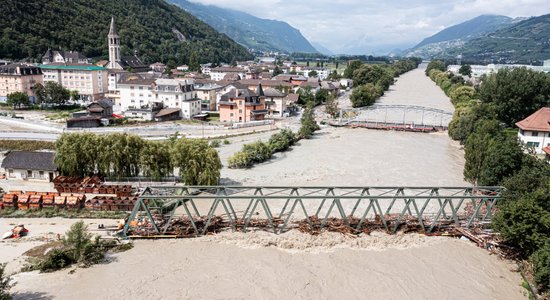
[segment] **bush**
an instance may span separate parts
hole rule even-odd
[[[301,119],[301,127],[298,133],[298,137],[307,139],[311,138],[314,132],[320,129],[319,125],[316,122],[314,117],[312,108],[311,107],[307,107],[304,111],[304,112]]]
[[[0,300],[8,300],[13,298],[9,292],[9,291],[13,286],[11,277],[7,275],[5,270],[6,264],[0,264]]]
[[[226,138],[223,142],[224,145],[228,145],[232,143],[228,140]]]
[[[527,257],[544,245],[549,242],[550,224],[550,211],[544,209],[539,203],[544,201],[548,201],[548,195],[543,195],[540,191],[533,195],[529,195],[514,201],[507,201],[499,205],[499,211],[496,215],[493,221],[493,225],[497,231],[501,233],[506,242],[514,246],[519,249],[524,257]]]
[[[237,152],[232,156],[228,159],[228,167],[231,168],[248,168],[252,166],[253,164],[251,156],[249,153],[242,151],[238,151],[240,152]]]
[[[357,87],[354,89],[350,98],[353,107],[370,106],[374,104],[377,98],[381,96],[382,92],[380,88],[371,83]]]
[[[550,288],[550,243],[546,243],[543,247],[538,250],[531,256],[530,260],[533,265],[535,283],[537,284],[538,291],[542,293],[548,291]]]
[[[258,163],[263,162],[271,158],[272,154],[272,152],[269,146],[261,141],[258,141],[251,144],[245,144],[243,147],[242,151],[245,152],[249,154],[251,158],[253,163]]]
[[[284,129],[279,133],[275,134],[271,136],[268,142],[270,148],[273,153],[278,152],[286,151],[287,149],[295,143],[296,137],[294,133],[290,130],[288,129]]]
[[[216,148],[220,147],[221,143],[220,140],[213,140],[210,142],[210,146],[214,148]]]

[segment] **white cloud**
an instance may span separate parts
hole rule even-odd
[[[406,0],[389,1],[369,0],[304,0],[300,1],[282,0],[253,0],[249,1],[235,0],[191,0],[198,3],[209,4],[244,11],[258,17],[284,21],[299,29],[304,36],[310,40],[320,43],[334,52],[359,51],[364,48],[370,51],[412,46],[423,39],[445,28],[467,20],[483,14],[494,14],[518,17],[532,16],[550,13],[550,1],[546,0]]]

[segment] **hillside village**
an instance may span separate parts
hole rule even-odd
[[[127,56],[121,53],[121,41],[125,36],[120,36],[114,16],[109,26],[108,42],[109,60],[93,61],[76,51],[65,51],[50,49],[43,55],[40,64],[0,62],[0,102],[6,102],[8,95],[14,92],[21,92],[28,95],[31,103],[38,103],[37,87],[53,82],[72,92],[76,97],[71,99],[86,106],[87,110],[74,113],[67,121],[67,128],[89,128],[113,124],[118,119],[126,118],[133,121],[162,121],[186,119],[206,120],[209,115],[219,116],[219,122],[229,124],[250,122],[289,117],[298,110],[297,104],[300,100],[300,94],[305,92],[313,94],[323,90],[337,97],[341,88],[345,89],[353,86],[350,80],[328,80],[332,70],[325,67],[299,65],[295,62],[277,60],[268,56],[251,61],[237,61],[233,65],[208,63],[195,66],[182,65],[172,69],[160,62],[147,65],[136,55]]]

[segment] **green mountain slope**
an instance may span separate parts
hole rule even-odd
[[[465,60],[475,61],[489,63],[539,63],[546,59],[550,59],[550,14],[528,19],[480,38],[474,39],[466,43],[459,49],[452,51],[451,55],[461,53]]]
[[[263,51],[298,52],[313,53],[317,51],[301,33],[295,28],[284,22],[273,20],[262,19],[243,12],[222,8],[215,6],[198,4],[190,2],[186,0],[169,0],[184,9],[213,27],[218,31],[226,34],[237,42],[251,49]]]
[[[509,25],[513,22],[513,19],[505,16],[493,15],[482,15],[467,21],[447,28],[430,37],[425,39],[413,48],[419,48],[425,45],[447,41],[455,40],[457,39],[466,40],[477,37],[484,34],[492,32]]]
[[[177,64],[187,63],[191,53],[197,52],[201,62],[229,62],[233,59],[248,59],[252,57],[246,49],[178,7],[161,0],[45,0],[2,0],[2,18],[0,18],[0,58],[18,59],[31,58],[39,58],[48,48],[80,51],[88,57],[108,57],[107,37],[111,16],[115,17],[121,38],[123,55],[136,53],[146,62],[158,61]]]

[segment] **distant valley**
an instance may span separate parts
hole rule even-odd
[[[218,31],[225,34],[238,43],[250,49],[262,51],[289,52],[302,52],[309,53],[322,52],[326,49],[317,49],[301,34],[299,30],[282,21],[262,19],[243,12],[210,5],[204,5],[184,0],[169,0],[211,26]]]

